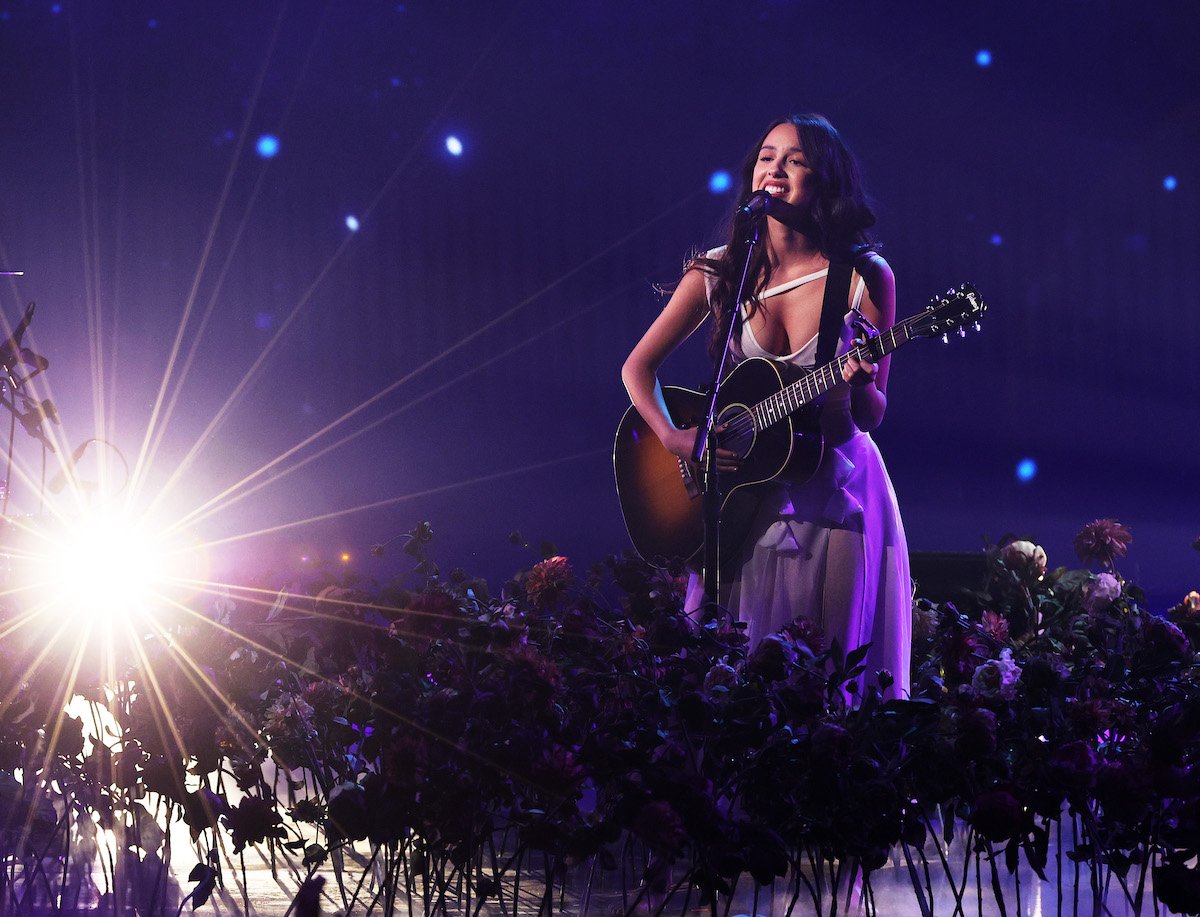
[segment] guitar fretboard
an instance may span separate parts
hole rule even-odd
[[[750,408],[757,429],[763,429],[787,417],[832,389],[842,381],[842,373],[851,353],[860,359],[867,358],[874,362],[913,338],[909,326],[922,316],[918,314],[898,323],[872,340],[870,345],[857,345],[849,351],[821,367],[816,369]]]

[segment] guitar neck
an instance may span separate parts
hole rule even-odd
[[[912,339],[909,326],[920,316],[912,316],[880,334],[868,345],[859,345],[825,365],[816,369],[755,405],[751,409],[757,429],[763,429],[778,422],[831,390],[842,381],[842,372],[851,354],[861,359],[866,358],[876,361]]]

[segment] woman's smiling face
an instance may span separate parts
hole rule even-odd
[[[794,124],[786,122],[776,126],[767,134],[759,151],[758,160],[754,170],[753,190],[765,190],[773,196],[795,206],[803,208],[808,206],[813,195],[813,174],[801,149],[797,130]]]

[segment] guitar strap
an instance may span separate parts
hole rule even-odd
[[[819,367],[824,366],[833,360],[847,309],[853,266],[852,262],[831,261],[826,281],[815,359],[815,365]]]

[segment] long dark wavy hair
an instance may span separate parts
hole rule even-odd
[[[761,148],[768,134],[780,124],[790,123],[795,126],[803,155],[812,173],[814,193],[804,232],[830,261],[852,260],[874,245],[867,231],[877,221],[867,201],[857,163],[837,131],[823,115],[810,113],[779,118],[770,124],[746,156],[740,171],[739,207],[752,194],[755,169]],[[717,360],[724,343],[724,328],[741,276],[747,245],[744,234],[731,213],[728,219],[728,242],[723,252],[714,258],[696,257],[689,264],[713,275],[715,283],[710,300],[715,319],[709,345],[709,353]],[[747,282],[749,290],[756,294],[770,286],[771,269],[765,246],[756,247]]]

